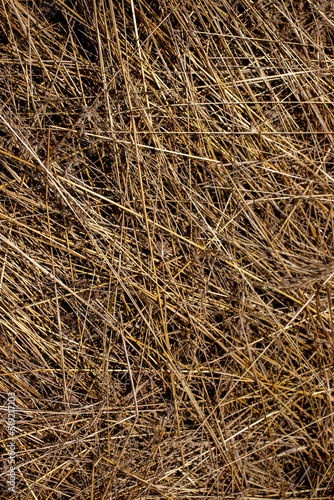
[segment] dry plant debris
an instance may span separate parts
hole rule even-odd
[[[167,500],[202,499],[334,499],[334,348],[333,285],[334,269],[334,115],[333,111],[334,2],[319,0],[2,0],[0,5],[1,81],[0,144],[0,333],[2,406],[8,392],[15,392],[17,401],[17,471],[15,495],[3,489],[3,498],[36,499]],[[5,454],[10,438],[3,424],[1,438]]]

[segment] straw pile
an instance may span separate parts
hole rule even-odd
[[[8,392],[16,393],[16,497],[22,499],[171,499],[334,499],[334,397],[333,368],[334,324],[333,309],[334,246],[333,2],[321,0],[204,0],[194,1],[160,0],[3,0],[0,7],[1,79],[0,185],[1,389],[3,406]],[[6,453],[9,437],[4,425],[1,437]],[[4,498],[15,498],[4,486]]]

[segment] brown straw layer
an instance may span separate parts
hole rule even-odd
[[[60,499],[105,500],[187,500],[334,499],[334,333],[333,290],[334,267],[334,13],[333,2],[321,0],[2,0],[0,7],[0,379],[2,414],[3,498],[38,500]],[[15,436],[10,436],[6,423],[7,393],[15,393]],[[8,452],[15,439],[15,491],[7,490]]]

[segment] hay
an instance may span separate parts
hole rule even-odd
[[[3,0],[1,4],[1,84],[0,183],[1,391],[4,408],[7,392],[16,393],[16,494],[19,499],[172,499],[330,499],[334,498],[333,285],[334,265],[333,33],[334,20],[333,3],[320,0],[159,1],[149,0],[66,0],[42,1]],[[8,453],[9,437],[4,425],[1,442]],[[4,486],[4,497],[15,498]]]

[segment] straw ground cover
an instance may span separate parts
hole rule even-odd
[[[16,394],[16,493],[6,491],[6,460],[10,439],[3,419],[1,435],[3,450],[3,498],[46,499],[333,499],[334,493],[333,290],[334,244],[333,3],[320,0],[196,0],[63,0],[46,1],[2,0],[0,7],[1,44],[0,181],[0,332],[2,408],[9,392]]]

